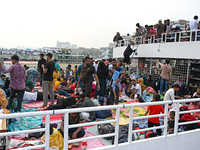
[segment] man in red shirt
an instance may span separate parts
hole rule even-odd
[[[156,115],[162,113],[164,113],[164,110],[162,105],[151,105],[153,106],[148,106],[147,110],[145,114],[145,117],[149,112],[149,115]],[[160,125],[159,117],[154,117],[156,118],[148,118],[148,128],[155,126],[153,125],[157,126],[161,126]],[[152,102],[153,100],[153,102],[156,101],[160,101],[160,95],[158,94],[154,94]],[[161,136],[161,129],[157,129],[156,131],[159,136]]]

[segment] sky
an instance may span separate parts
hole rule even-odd
[[[149,25],[157,23],[159,19],[169,19],[175,21],[181,19],[192,20],[194,15],[200,15],[199,7],[200,5],[200,0],[142,0],[138,1],[132,0],[57,0],[1,0],[0,3],[1,8],[0,11],[0,47],[9,48],[13,48],[18,46],[34,48],[39,47],[51,47],[56,46],[57,41],[63,42],[67,41],[80,47],[94,48],[107,47],[112,40],[116,32],[120,32],[121,35],[132,34],[136,28],[135,24],[138,22],[142,25],[148,24]]]

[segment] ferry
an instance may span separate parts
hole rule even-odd
[[[134,149],[141,150],[166,150],[170,149],[179,150],[194,150],[199,149],[199,145],[198,140],[200,132],[200,129],[197,129],[189,131],[180,132],[178,129],[179,126],[194,123],[199,123],[200,120],[178,123],[179,114],[198,112],[199,110],[179,111],[179,107],[181,103],[199,101],[200,101],[198,97],[197,99],[186,99],[182,100],[166,101],[143,103],[125,103],[121,105],[113,105],[97,107],[71,109],[53,110],[24,113],[0,115],[0,119],[4,120],[10,118],[14,118],[36,116],[44,116],[45,120],[45,128],[34,129],[11,132],[4,132],[0,133],[0,137],[38,132],[45,132],[45,135],[49,135],[50,124],[50,116],[64,114],[64,136],[67,137],[69,128],[79,127],[83,126],[94,135],[77,139],[68,140],[68,138],[64,138],[64,146],[63,150],[69,150],[68,146],[72,143],[82,142],[86,145],[78,149],[113,150],[130,150]],[[200,30],[196,31],[187,31],[171,33],[168,35],[163,33],[161,39],[156,39],[152,36],[149,40],[143,37],[139,37],[127,39],[118,42],[113,49],[113,56],[120,60],[124,60],[124,52],[129,45],[134,51],[130,57],[132,63],[128,65],[129,69],[129,75],[140,75],[151,74],[155,79],[159,79],[160,69],[156,63],[157,59],[163,60],[170,59],[170,62],[173,67],[173,77],[172,82],[175,82],[179,76],[181,81],[192,87],[196,83],[200,81],[200,77],[199,73],[200,67],[199,58],[200,54],[199,47],[200,47],[199,34]],[[115,110],[115,118],[110,120],[102,119],[97,121],[71,125],[68,124],[69,119],[68,117],[69,113],[77,112],[94,111],[107,110],[109,109]],[[167,125],[169,110],[165,109],[164,114],[145,116],[135,116],[134,110],[142,107],[153,105],[165,105],[166,108],[173,103],[175,105],[176,109],[174,130],[174,134],[167,134]],[[150,128],[139,128],[137,131],[133,126],[135,122],[144,120],[159,116],[163,123],[159,126]],[[114,132],[107,134],[99,135],[97,131],[97,125],[106,123],[112,123],[115,128]],[[121,122],[124,122],[128,125],[127,138],[125,143],[119,143],[119,130]],[[142,133],[145,131],[159,129],[160,127],[163,131],[162,136],[150,138],[141,138]],[[47,150],[54,149],[49,147],[49,136],[45,136],[45,143],[30,147],[20,148],[20,150],[37,149],[43,149]],[[129,111],[128,119],[126,121],[120,117],[121,113],[119,112],[127,111],[127,108]],[[97,145],[100,147],[87,148],[91,146],[82,141],[91,141],[89,140],[94,140],[91,145]],[[113,137],[113,144],[109,141],[104,140],[107,137]],[[195,32],[196,37],[194,41],[192,41],[192,32]],[[128,99],[124,94],[123,99],[127,99],[127,101],[133,101],[132,99]],[[97,142],[93,139],[99,139]],[[166,40],[170,38],[170,42]],[[103,141],[103,144],[98,144]]]

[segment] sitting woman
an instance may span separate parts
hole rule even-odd
[[[50,125],[50,129],[49,140],[49,147],[53,147],[54,146],[58,148],[59,150],[63,150],[64,146],[64,140],[62,134],[58,131],[60,130],[56,130],[58,129],[52,127],[51,123]],[[45,133],[41,138],[41,140],[45,140]]]
[[[186,84],[182,84],[180,89],[179,90],[176,95],[177,97],[178,99],[178,97],[181,98],[185,98],[189,96],[188,94],[187,96],[188,92],[188,88]]]
[[[195,110],[200,109],[200,102],[198,101],[194,101],[196,102],[191,102],[190,105],[190,110]],[[193,114],[196,118],[200,119],[200,112],[193,112]],[[195,96],[194,98],[198,98],[200,97]]]

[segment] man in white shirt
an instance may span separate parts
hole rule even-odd
[[[138,84],[137,83],[135,79],[131,79],[133,80],[131,81],[133,85],[132,85],[131,89],[133,92],[130,96],[131,98],[135,98],[134,97],[136,93],[138,97],[141,96],[142,92],[141,94],[141,86]]]
[[[98,60],[97,59],[93,65],[95,69],[96,73],[97,71],[98,66],[97,63],[98,65]]]
[[[199,29],[197,28],[200,28],[200,25],[198,20],[198,16],[194,16],[194,20],[191,21],[186,24],[185,25],[185,32],[186,30],[187,25],[189,25],[191,31],[195,31]],[[192,41],[196,40],[195,39],[195,32],[192,32]]]
[[[171,89],[170,89],[166,92],[164,97],[164,101],[170,101],[175,100],[175,91],[178,92],[180,88],[181,87],[177,84],[174,84]],[[175,106],[174,103],[172,107],[175,109]]]

